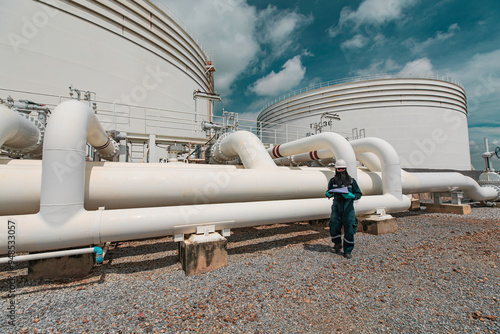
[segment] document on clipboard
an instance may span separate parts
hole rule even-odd
[[[349,193],[348,188],[346,187],[340,187],[338,188],[334,188],[329,190],[330,193],[336,193],[345,194]]]

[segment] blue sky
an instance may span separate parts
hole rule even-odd
[[[407,72],[450,76],[463,84],[467,93],[469,113],[469,131],[472,162],[476,168],[482,169],[483,138],[488,136],[491,150],[500,144],[500,0],[467,1],[463,0],[323,0],[301,1],[219,0],[161,0],[188,28],[198,39],[203,48],[214,50],[216,57],[216,89],[224,100],[215,107],[239,113],[241,118],[255,119],[262,106],[284,93],[316,83],[353,76],[381,73]],[[500,159],[493,158],[495,170],[500,170]]]

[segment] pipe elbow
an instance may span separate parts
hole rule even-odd
[[[85,104],[79,101],[74,100],[70,100],[61,103],[57,106],[52,114],[48,123],[44,145],[44,151],[49,150],[58,149],[76,150],[82,151],[87,142],[95,148],[99,154],[108,160],[118,153],[118,145],[114,140],[109,137],[92,110]]]
[[[276,146],[267,150],[268,154],[273,158],[278,158],[316,151],[326,149],[330,151],[332,157],[340,158],[346,161],[348,173],[355,178],[357,177],[356,158],[354,151],[348,141],[342,136],[333,132],[325,132],[279,145]]]
[[[212,149],[214,159],[218,162],[225,162],[233,160],[239,157],[246,169],[271,169],[278,168],[267,152],[259,138],[251,132],[245,131],[238,131],[219,138],[219,139]]]
[[[481,186],[472,179],[467,177],[468,181],[468,186],[462,189],[465,195],[473,200],[478,201],[496,201],[500,199],[500,188],[496,186],[488,185]]]
[[[43,137],[45,126],[37,119],[28,115],[18,113],[4,106],[0,106],[0,146],[9,151],[15,153],[28,154],[32,152],[39,151],[43,141]]]

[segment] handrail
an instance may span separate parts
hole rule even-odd
[[[427,79],[431,79],[445,81],[456,85],[464,89],[464,86],[459,82],[447,76],[440,75],[434,74],[419,74],[387,73],[381,73],[377,74],[373,74],[362,76],[349,77],[320,83],[301,88],[285,94],[281,96],[270,102],[260,109],[260,113],[272,105],[283,100],[302,93],[321,88],[326,87],[355,82],[362,81],[374,80],[379,79],[398,78],[409,79],[414,78]]]

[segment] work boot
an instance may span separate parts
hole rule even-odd
[[[337,254],[341,254],[342,246],[341,244],[334,244],[333,249],[333,251]]]
[[[344,257],[347,259],[351,259],[352,257],[353,256],[349,253],[344,253]]]

